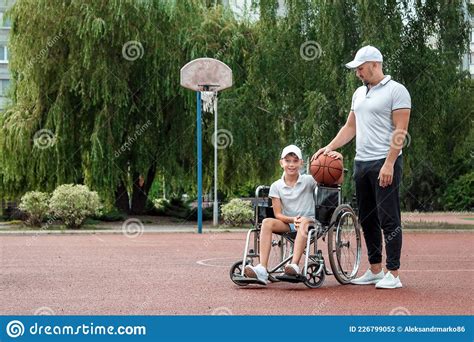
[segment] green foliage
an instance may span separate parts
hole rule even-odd
[[[170,206],[170,201],[166,199],[160,198],[159,199],[155,199],[153,202],[158,214],[163,216]]]
[[[471,171],[470,173],[463,175],[450,184],[447,188],[442,198],[442,202],[444,205],[444,209],[448,210],[465,211],[469,210],[473,210],[474,206],[474,172]]]
[[[251,203],[248,201],[244,201],[240,199],[232,199],[230,202],[222,206],[221,211],[222,209],[222,215],[225,223],[234,226],[241,226],[250,223],[254,213],[253,212]]]
[[[197,209],[191,207],[190,203],[184,201],[180,198],[175,197],[170,199],[156,199],[153,201],[156,210],[156,214],[163,216],[175,217],[181,219],[185,221],[197,221]],[[203,219],[208,220],[212,218],[213,213],[212,208],[203,208]]]
[[[48,200],[49,202],[50,195],[47,193],[35,191],[31,191],[24,194],[21,199],[19,206],[19,209],[27,213],[28,217],[25,222],[29,225],[36,226],[40,226],[46,214],[48,213],[49,209]]]
[[[91,0],[58,2],[51,0],[17,0],[9,13],[13,22],[10,41],[12,81],[12,105],[0,119],[0,195],[5,198],[14,198],[31,189],[51,190],[63,183],[83,183],[98,191],[108,208],[133,192],[132,205],[142,196],[157,197],[196,194],[195,93],[179,87],[179,69],[190,60],[199,57],[214,57],[228,64],[233,71],[234,86],[219,95],[219,128],[231,131],[232,144],[219,152],[219,188],[228,196],[252,192],[253,185],[269,184],[280,176],[278,157],[282,147],[291,143],[299,144],[306,158],[329,142],[346,121],[353,92],[360,84],[354,74],[343,66],[363,44],[378,46],[384,55],[384,71],[409,89],[413,105],[409,129],[410,143],[404,150],[404,186],[401,196],[404,209],[442,209],[441,197],[453,180],[470,171],[473,130],[471,116],[474,100],[472,81],[460,67],[462,58],[469,48],[469,23],[465,14],[467,0],[442,1],[359,1],[286,1],[285,13],[278,12],[275,1],[254,2],[260,13],[259,20],[236,20],[230,11],[219,4],[211,6],[209,1],[123,0],[108,2]],[[203,150],[204,192],[211,190],[213,178],[213,116],[203,114]],[[341,149],[351,176],[355,145],[351,143]],[[124,58],[123,47],[133,41],[138,42],[138,59]],[[45,147],[35,143],[35,133],[46,129],[50,143]],[[345,196],[351,198],[354,186],[347,180],[344,185]],[[179,216],[195,215],[182,208],[174,208]],[[144,189],[135,185],[140,175],[145,179]]]
[[[68,228],[79,228],[83,223],[86,218],[91,217],[100,213],[101,205],[98,194],[94,191],[90,191],[88,187],[84,185],[64,184],[55,189],[50,200],[50,209],[53,216],[61,219]]]
[[[114,222],[123,221],[127,219],[127,215],[126,215],[122,212],[116,209],[111,210],[103,213],[99,213],[99,215],[96,215],[92,217],[97,221],[110,222]]]

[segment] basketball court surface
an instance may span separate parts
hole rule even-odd
[[[394,290],[377,290],[372,286],[339,285],[333,276],[327,276],[322,288],[310,289],[302,284],[276,283],[266,287],[256,286],[239,287],[230,280],[229,267],[242,257],[245,233],[209,233],[200,235],[189,233],[148,233],[132,238],[119,234],[70,235],[0,235],[1,276],[0,289],[2,294],[1,315],[21,314],[92,315],[284,315],[472,315],[474,311],[472,295],[474,287],[474,234],[470,232],[435,233],[417,232],[404,232],[401,279],[405,288]],[[363,273],[367,267],[365,247],[359,273]]]

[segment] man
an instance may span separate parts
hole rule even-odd
[[[356,153],[354,167],[354,175],[359,215],[367,247],[370,267],[363,276],[353,280],[352,283],[360,285],[375,284],[377,288],[401,288],[402,284],[399,276],[400,258],[402,243],[402,237],[399,196],[399,190],[402,174],[402,146],[407,132],[411,108],[410,95],[404,86],[384,74],[382,68],[383,56],[377,48],[369,45],[361,48],[357,53],[353,61],[346,64],[347,69],[355,69],[356,76],[365,84],[354,91],[351,108],[347,121],[335,137],[327,146],[320,149],[313,155],[312,160],[322,153],[333,157],[334,150],[343,146],[356,137]],[[385,238],[386,260],[387,274],[382,270],[382,231]]]

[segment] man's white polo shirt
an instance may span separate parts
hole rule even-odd
[[[403,85],[391,79],[391,76],[386,76],[381,82],[369,90],[365,85],[358,88],[354,93],[352,99],[351,111],[355,112],[356,124],[356,153],[355,160],[364,161],[370,161],[387,158],[393,133],[395,129],[392,118],[392,111],[399,109],[411,109],[411,99],[408,91]]]
[[[316,185],[316,183],[312,176],[308,175],[302,175],[300,174],[297,181],[293,187],[287,185],[284,180],[284,173],[281,178],[273,183],[270,188],[269,197],[274,198],[279,198],[281,202],[282,210],[283,215],[291,217],[301,216],[314,218],[315,216],[314,212],[315,208],[313,195]]]

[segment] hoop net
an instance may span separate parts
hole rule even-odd
[[[202,91],[201,93],[201,97],[203,108],[205,112],[213,113],[214,109],[214,103],[216,102],[217,98],[217,92],[213,91]]]

